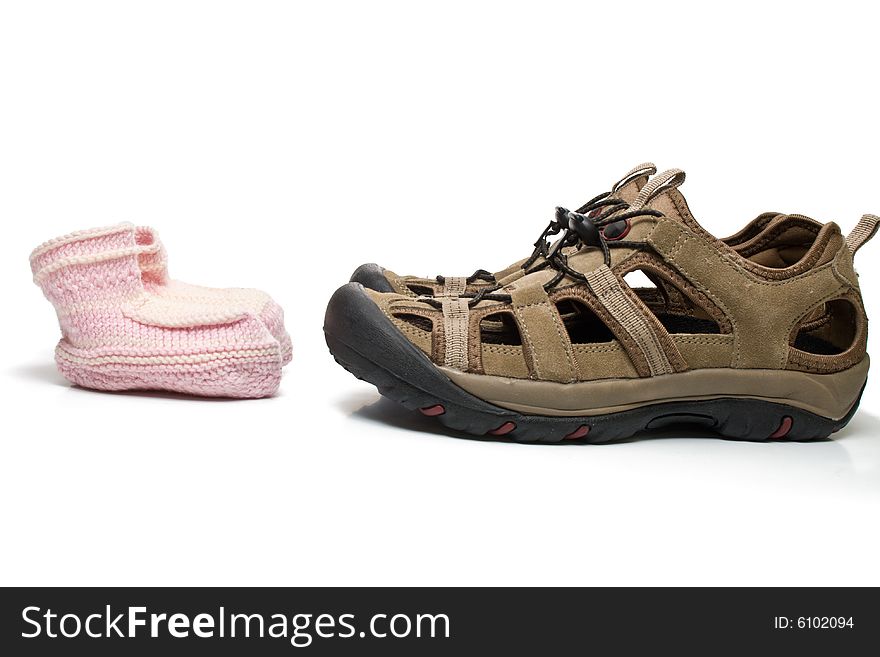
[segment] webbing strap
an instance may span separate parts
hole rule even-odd
[[[617,182],[612,186],[612,192],[616,192],[629,183],[639,177],[644,176],[654,176],[657,172],[656,165],[650,162],[645,162],[634,167],[629,171]]]
[[[444,322],[445,353],[444,364],[448,367],[462,371],[468,371],[468,355],[469,308],[467,299],[456,297],[446,297],[441,300]]]
[[[464,277],[445,277],[443,285],[436,296],[441,297],[446,296],[455,297],[465,293],[467,286],[467,279]]]
[[[618,278],[607,266],[603,265],[586,275],[588,284],[595,295],[615,320],[638,346],[645,355],[651,376],[673,373],[674,369],[667,356],[655,331],[642,312],[624,291]]]
[[[880,217],[866,213],[860,220],[856,226],[849,234],[846,238],[846,244],[849,250],[853,255],[868,241],[873,238],[880,226]]]

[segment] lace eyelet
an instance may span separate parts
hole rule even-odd
[[[620,240],[627,236],[631,229],[631,222],[628,218],[624,220],[609,224],[603,227],[601,232],[603,237],[606,241],[615,241]]]

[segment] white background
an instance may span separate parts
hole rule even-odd
[[[154,585],[880,584],[880,387],[870,382],[860,413],[833,441],[814,444],[736,443],[700,434],[662,434],[609,446],[529,446],[465,439],[394,405],[335,365],[322,342],[323,309],[331,293],[363,261],[377,261],[401,273],[466,274],[479,266],[495,270],[526,254],[556,205],[579,205],[644,159],[689,172],[684,191],[697,218],[716,235],[728,235],[763,210],[799,212],[851,228],[863,212],[880,212],[877,8],[868,3],[543,2],[153,2],[4,2],[0,11],[0,204],[3,294],[0,467],[0,584]],[[27,253],[45,238],[124,220],[154,225],[169,248],[172,276],[194,283],[267,288],[286,309],[296,352],[276,398],[259,401],[208,401],[153,394],[107,394],[73,388],[55,372],[51,353],[59,334],[53,310],[30,280]],[[870,313],[880,314],[879,244],[868,244],[857,260]]]

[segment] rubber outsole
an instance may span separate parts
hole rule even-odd
[[[360,265],[353,273],[350,282],[359,283],[365,287],[379,292],[388,293],[394,292],[393,288],[385,276],[385,269],[374,263]]]
[[[331,353],[339,364],[358,378],[376,386],[380,393],[409,409],[437,419],[447,428],[480,436],[503,437],[508,441],[557,443],[572,441],[602,443],[628,438],[637,433],[676,426],[697,427],[730,439],[756,441],[783,439],[794,441],[822,440],[844,427],[856,412],[862,392],[845,417],[834,420],[789,405],[753,399],[729,398],[651,404],[627,411],[584,417],[561,417],[523,414],[487,403],[457,386],[402,334],[366,294],[361,284],[355,282],[343,286],[331,297],[325,317],[325,337]]]

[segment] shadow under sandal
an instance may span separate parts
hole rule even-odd
[[[258,398],[272,395],[280,385],[283,348],[248,304],[236,299],[173,297],[153,292],[142,269],[142,260],[149,261],[160,253],[160,244],[139,244],[134,225],[121,225],[78,232],[42,244],[29,257],[35,281],[56,309],[63,336],[54,351],[60,372],[76,385],[103,390],[161,390],[211,397]]]
[[[520,441],[607,441],[624,438],[643,430],[689,423],[734,439],[823,439],[846,425],[856,410],[868,373],[867,320],[853,263],[855,252],[876,233],[880,218],[866,214],[846,239],[834,223],[823,224],[796,216],[733,247],[711,236],[695,221],[679,189],[685,173],[673,170],[654,176],[631,202],[604,196],[578,212],[557,209],[557,221],[567,226],[546,256],[546,265],[509,283],[437,298],[377,292],[351,282],[333,294],[324,320],[327,343],[337,361],[356,376],[377,386],[381,393],[456,430]],[[631,288],[624,277],[637,270],[645,274],[655,287]]]

